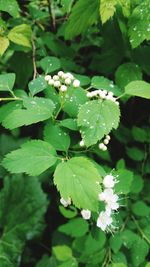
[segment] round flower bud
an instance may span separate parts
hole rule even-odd
[[[74,76],[70,73],[66,73],[67,78],[71,79],[72,81],[74,78]]]
[[[69,197],[66,201],[64,198],[62,198],[61,197],[60,202],[64,207],[70,206],[68,205],[71,205],[71,199]]]
[[[103,141],[106,146],[109,142],[109,140],[108,139],[104,139],[104,141]]]
[[[61,85],[60,90],[63,92],[67,91],[67,86],[65,85]]]
[[[76,79],[73,81],[73,86],[76,88],[80,86],[80,81]]]
[[[81,213],[82,217],[86,220],[89,220],[91,216],[91,211],[89,210],[82,210]]]
[[[58,88],[58,87],[62,86],[61,85],[60,81],[54,81],[54,87]]]
[[[65,74],[64,73],[63,71],[59,71],[58,74],[59,77],[61,77]]]
[[[103,185],[107,188],[113,188],[116,182],[115,177],[111,175],[106,175],[103,180]]]
[[[59,76],[58,75],[54,75],[53,78],[54,81],[58,81],[59,80]]]
[[[111,92],[108,92],[109,97],[110,95],[112,98],[114,94],[113,93],[113,92],[109,91]]]
[[[98,147],[100,148],[98,149],[104,150],[102,149],[106,146],[102,143],[100,143]]]
[[[80,144],[81,148],[82,147],[85,145],[83,140],[81,140],[79,144]]]
[[[99,94],[100,98],[105,99],[106,97],[106,93],[103,91],[99,92]]]
[[[88,92],[86,96],[90,98],[91,98],[91,92]]]
[[[117,101],[115,101],[115,104],[119,106],[119,102]]]
[[[107,150],[107,146],[104,145],[103,149],[101,150],[106,151]]]
[[[51,77],[50,75],[46,75],[45,78],[46,81],[48,81],[52,78]]]
[[[66,78],[65,80],[65,84],[68,85],[72,84],[71,83],[71,79],[70,78]]]
[[[54,85],[54,81],[55,80],[51,79],[49,80],[48,81],[49,86],[50,85]]]
[[[110,140],[110,135],[106,135],[106,139],[109,140]]]

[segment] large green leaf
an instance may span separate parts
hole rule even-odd
[[[76,2],[73,8],[67,24],[65,34],[66,39],[71,39],[76,36],[87,30],[87,28],[96,22],[97,22],[98,17],[99,1],[97,0],[93,1],[89,0],[80,0]],[[82,17],[81,15],[82,13]]]
[[[129,23],[129,32],[130,42],[133,48],[137,47],[141,43],[145,40],[150,40],[150,9],[149,0],[144,0],[146,1],[142,1],[141,4],[136,7],[133,11],[132,15],[130,16]]]
[[[147,255],[149,251],[149,246],[146,242],[145,240],[140,237],[136,237],[138,238],[136,239],[134,244],[131,249],[131,257],[133,264],[133,266],[144,266],[144,262],[145,258]]]
[[[40,64],[42,68],[45,72],[46,73],[50,73],[55,71],[59,69],[60,69],[61,65],[61,64],[59,59],[55,57],[51,57],[47,56],[48,57],[44,57],[40,62]]]
[[[56,163],[57,160],[56,153],[55,149],[48,143],[40,140],[33,140],[28,142],[21,145],[21,148],[11,152],[3,159],[2,164],[9,172],[14,173],[21,173],[25,172],[29,175],[34,176],[39,175]]]
[[[30,26],[26,24],[22,24],[18,26],[16,26],[12,29],[10,31],[8,34],[8,36],[9,40],[10,40],[15,43],[21,45],[28,47],[31,47],[31,39],[32,31]]]
[[[30,91],[32,95],[33,96],[38,93],[42,91],[47,87],[47,83],[44,78],[45,77],[40,76],[42,77],[39,77],[34,80],[28,83],[30,84],[28,86]]]
[[[10,102],[6,104],[1,106],[0,109],[0,123],[2,123],[2,122],[9,114],[15,110],[20,109],[22,107],[22,103],[18,101],[12,101],[14,102]]]
[[[142,97],[145,98],[150,99],[150,84],[144,81],[132,81],[134,82],[130,82],[125,88],[125,93],[129,95]]]
[[[111,18],[114,14],[116,10],[115,5],[116,7],[117,1],[118,0],[101,0],[100,3],[100,14],[102,22],[103,23],[104,23]]]
[[[0,193],[0,200],[1,206],[0,213],[0,217],[2,233],[0,243],[0,266],[11,267],[16,267],[20,266],[20,261],[18,260],[21,256],[25,243],[25,241],[31,239],[38,234],[43,230],[44,222],[44,214],[47,208],[47,201],[45,193],[42,191],[41,186],[37,178],[31,177],[14,176],[12,177],[5,177],[4,182],[4,186]]]
[[[15,81],[15,74],[13,73],[8,73],[4,74],[1,74],[0,77],[0,91],[12,91]]]
[[[55,107],[53,103],[50,99],[41,98],[37,97],[33,97],[35,98],[25,98],[23,102],[24,106],[27,109],[16,109],[11,112],[8,116],[6,116],[2,123],[5,128],[12,129],[23,126],[24,125],[28,125],[42,121],[43,121],[51,117]]]
[[[59,125],[55,124],[55,126],[52,122],[48,122],[45,127],[44,130],[44,140],[48,142],[52,145],[53,145],[56,150],[63,151],[67,151],[70,145],[70,138],[67,132],[62,128]]]
[[[66,234],[67,235],[71,236],[72,237],[79,237],[84,236],[87,232],[89,227],[88,222],[81,218],[73,218],[75,219],[71,219],[68,223],[64,224],[58,228],[59,231]]]
[[[54,174],[54,182],[60,192],[61,196],[65,199],[71,198],[74,205],[79,208],[87,209],[95,211],[98,209],[98,194],[100,190],[100,185],[96,182],[100,181],[100,176],[98,170],[97,170],[92,162],[86,158],[82,157],[75,157],[65,162],[58,165]]]
[[[0,10],[3,11],[7,12],[8,13],[12,16],[14,17],[18,17],[19,15],[19,8],[18,4],[16,0],[0,0]]]
[[[117,128],[119,123],[120,115],[120,111],[118,105],[111,101],[107,100],[101,101],[103,100],[94,100],[86,103],[82,106],[79,112],[78,117],[78,126],[80,126],[81,132],[82,137],[86,146],[90,146],[96,144],[98,140],[100,140],[112,130]]]

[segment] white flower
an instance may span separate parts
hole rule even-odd
[[[99,90],[96,90],[91,92],[91,97],[96,96],[97,96],[99,92],[97,91]]]
[[[106,98],[106,94],[105,91],[100,91],[99,94],[100,98],[105,99]]]
[[[91,211],[89,210],[84,210],[84,208],[81,212],[82,217],[86,220],[89,220],[91,217]]]
[[[112,98],[114,94],[113,93],[113,92],[109,91],[111,92],[108,92],[109,97],[110,95]]]
[[[60,202],[64,207],[68,207],[66,206],[71,205],[71,199],[69,197],[66,201],[63,197],[62,199],[61,197]]]
[[[54,81],[54,87],[58,88],[58,87],[62,86],[61,85],[60,81]]]
[[[58,81],[59,80],[59,76],[58,75],[54,75],[53,78],[54,81]]]
[[[59,71],[58,74],[59,77],[61,77],[65,74],[64,73],[63,71]]]
[[[67,86],[65,85],[61,85],[60,90],[63,92],[67,91]]]
[[[70,73],[66,73],[67,78],[71,79],[72,81],[74,78],[74,76]]]
[[[103,185],[107,188],[113,188],[116,182],[116,180],[114,176],[112,175],[106,175],[103,180]]]
[[[106,210],[118,210],[119,206],[120,205],[116,202],[109,202],[106,206]]]
[[[114,202],[112,203],[117,202],[118,198],[118,195],[114,194],[113,190],[110,188],[108,188],[103,191],[104,195],[103,194],[104,199],[107,203]]]
[[[68,85],[72,84],[71,83],[71,79],[70,78],[66,78],[65,80],[65,84]]]
[[[102,213],[101,211],[97,220],[97,225],[100,229],[101,227],[101,230],[105,231],[107,227],[108,226],[112,224],[112,218],[109,216],[108,216],[106,212],[102,211]]]
[[[46,75],[45,78],[46,81],[48,81],[52,78],[51,77],[50,75]]]
[[[85,145],[83,140],[81,140],[79,144],[80,144],[81,148],[82,147]]]
[[[73,87],[79,87],[80,85],[80,81],[76,79],[73,81]]]
[[[55,80],[51,79],[49,80],[48,81],[49,86],[50,85],[54,85],[54,81]]]

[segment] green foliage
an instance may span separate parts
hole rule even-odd
[[[145,98],[150,99],[150,84],[144,81],[132,81],[134,82],[130,82],[125,88],[126,95],[127,94],[134,96],[137,96]]]
[[[80,237],[84,236],[87,232],[89,227],[87,222],[81,218],[74,218],[76,219],[72,219],[67,223],[61,226],[60,226],[58,230],[63,233],[72,237]]]
[[[8,38],[4,37],[0,37],[0,56],[2,56],[7,49],[9,45],[9,41]]]
[[[29,91],[31,92],[32,96],[33,96],[42,91],[47,87],[47,84],[44,78],[45,77],[39,77],[34,80],[30,82],[28,86],[29,86]]]
[[[4,11],[8,13],[12,16],[14,17],[18,17],[19,15],[19,6],[16,0],[1,0],[0,3],[0,11]]]
[[[104,23],[112,17],[113,17],[114,14],[116,10],[115,5],[116,7],[117,1],[115,0],[101,0],[100,3],[100,14],[102,22],[103,23]]]
[[[55,57],[50,57],[48,56],[44,58],[40,61],[40,64],[42,68],[45,72],[46,73],[50,73],[55,71],[59,69],[61,65],[60,62],[60,60],[59,59]]]
[[[30,26],[25,24],[20,24],[22,25],[16,26],[12,29],[9,31],[8,35],[8,39],[13,42],[17,44],[25,46],[31,48],[31,39],[32,31]]]
[[[15,81],[15,74],[13,73],[9,73],[5,74],[1,74],[0,77],[0,91],[12,91]]]

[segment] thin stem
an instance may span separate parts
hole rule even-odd
[[[139,231],[143,239],[145,239],[150,246],[150,240],[149,239],[142,230],[140,226],[134,216],[132,215],[131,217],[137,227],[137,228]]]
[[[53,30],[55,31],[56,27],[56,21],[55,14],[52,1],[51,0],[47,0],[48,2],[49,13],[50,15],[51,20],[50,23],[52,21]]]
[[[14,98],[9,97],[7,98],[0,98],[0,101],[11,101],[22,100],[22,99],[18,97],[14,97]]]
[[[122,94],[115,99],[117,100],[121,98],[127,94],[125,93]]]
[[[32,56],[33,70],[33,80],[36,78],[37,74],[36,61],[35,60],[36,48],[34,40],[34,39],[33,35],[31,40],[32,44]]]

